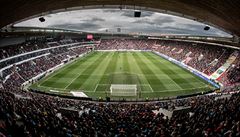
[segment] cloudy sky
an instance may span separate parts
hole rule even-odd
[[[196,35],[200,35],[223,36],[227,37],[232,36],[222,31],[212,27],[209,31],[205,31],[202,29],[206,26],[201,23],[187,19],[170,15],[155,12],[145,11],[141,11],[141,18],[134,18],[134,11],[127,9],[122,10],[118,9],[89,9],[87,10],[80,10],[64,12],[57,13],[44,16],[46,21],[42,23],[36,18],[31,19],[14,25],[17,26],[40,27],[45,27],[66,29],[70,29],[91,32],[99,32],[106,33],[104,32],[113,33],[118,33],[116,28],[121,28],[121,33],[138,33],[158,35],[161,34],[179,34]]]

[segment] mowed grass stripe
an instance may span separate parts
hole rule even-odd
[[[144,56],[150,59],[155,66],[159,68],[159,70],[165,73],[171,80],[183,89],[187,88],[191,88],[195,87],[191,85],[189,81],[183,78],[179,79],[179,77],[177,80],[175,76],[181,77],[177,74],[180,73],[187,73],[179,70],[181,70],[180,67],[177,71],[176,68],[174,72],[171,68],[172,64],[171,65],[166,63],[164,63],[157,61],[162,57],[154,58],[158,56],[156,55],[151,53],[152,54],[147,53],[145,54],[144,55]],[[168,69],[162,69],[162,66],[166,67]],[[187,85],[183,83],[188,83]],[[170,74],[174,74],[175,75],[170,75]],[[183,84],[185,85],[182,85]]]
[[[95,62],[95,61],[102,55],[98,53],[94,53],[94,56],[92,56],[83,60],[84,63],[83,64],[80,60],[80,62],[73,65],[72,68],[74,69],[68,68],[67,67],[67,71],[64,76],[62,76],[54,83],[59,85],[61,85],[59,86],[65,89],[70,85],[71,85],[76,78],[84,71],[85,71],[87,67]],[[76,67],[77,66],[79,67]]]
[[[82,73],[78,73],[81,75],[79,75],[66,87],[64,88],[69,89],[79,89],[87,78],[90,77],[90,73],[91,74],[95,69],[101,62],[105,57],[106,59],[107,53],[98,53],[101,54],[100,57],[98,57],[96,61],[92,62],[92,64],[87,67]],[[85,74],[89,74],[89,75],[87,75]]]
[[[148,65],[152,67],[149,68],[155,73],[153,74],[157,74],[160,73],[165,75],[161,77],[157,77],[157,75],[155,75],[160,81],[164,81],[164,83],[163,83],[165,86],[166,87],[169,89],[174,89],[179,90],[177,89],[181,90],[182,88],[167,74],[163,71],[162,70],[163,67],[164,69],[165,65],[156,64],[154,59],[152,58],[150,58],[148,57],[146,52],[145,52],[140,55],[142,55],[142,59],[144,59],[147,64],[148,62]],[[161,59],[160,57],[159,59]]]
[[[59,77],[65,76],[69,74],[73,71],[75,70],[79,70],[79,68],[84,68],[81,66],[86,65],[88,65],[89,64],[96,59],[97,55],[98,56],[100,55],[95,52],[91,53],[88,54],[90,55],[84,55],[86,56],[82,57],[78,60],[72,64],[67,65],[61,72],[56,75],[55,74],[56,78],[59,74]]]
[[[75,62],[71,63],[73,64],[67,64],[69,65],[65,66],[56,72],[51,76],[46,78],[43,82],[40,83],[40,86],[52,87],[57,88],[65,88],[76,74],[72,75],[72,72],[78,70],[79,70],[79,68],[83,69],[85,68],[81,67],[80,66],[84,64],[89,64],[89,60],[96,59],[97,59],[98,54],[94,52],[95,53],[90,53],[90,55],[86,55],[86,56],[81,58]],[[65,78],[70,78],[69,80]],[[77,65],[78,67],[76,67]]]
[[[133,77],[136,75],[131,74],[129,67],[129,64],[127,64],[128,61],[126,59],[126,52],[120,52],[118,57],[118,61],[115,74],[114,75],[113,80],[113,84],[136,84],[137,81],[136,80],[135,82]]]
[[[111,83],[125,83],[132,84],[139,83],[140,86],[141,98],[150,97],[150,98],[157,97],[170,96],[174,96],[184,94],[189,94],[202,91],[203,90],[208,90],[203,87],[208,85],[203,83],[200,79],[184,69],[162,58],[157,55],[150,52],[93,52],[93,53],[74,62],[65,66],[56,73],[53,73],[52,77],[48,77],[44,80],[44,83],[49,83],[45,86],[49,89],[54,89],[65,92],[82,89],[87,92],[84,92],[91,97],[105,97],[108,93]],[[179,84],[179,88],[175,87]],[[138,79],[136,81],[136,74]],[[37,87],[40,88],[46,88],[44,87]],[[67,89],[63,88],[67,87]]]
[[[151,67],[155,73],[159,73],[164,75],[163,76],[156,74],[158,78],[162,80],[162,81],[166,81],[164,83],[169,89],[174,88],[177,90],[178,89],[182,89],[182,87],[178,85],[179,84],[175,81],[173,79],[174,76],[170,77],[171,73],[165,73],[169,71],[166,69],[168,64],[161,64],[158,62],[162,62],[162,58],[159,57],[158,60],[156,60],[153,58],[150,57],[154,54],[152,54],[148,55],[148,53],[144,53],[143,56],[143,58],[145,58],[149,60],[149,65],[153,66]],[[163,71],[166,70],[168,71]]]
[[[102,75],[96,75],[99,74],[104,74],[104,73],[112,58],[113,54],[114,53],[109,52],[111,53],[107,53],[107,55],[101,62],[98,67],[97,66],[93,73],[91,73],[89,78],[87,79],[86,80],[82,85],[80,88],[81,89],[88,89],[88,91],[92,91],[94,92],[97,85],[102,77]]]
[[[118,78],[119,75],[121,77],[123,74],[123,55],[122,57],[123,53],[124,52],[118,52],[118,58],[117,56],[118,59],[115,71],[113,75],[112,76],[112,81],[111,79],[112,84],[119,84],[125,82],[121,80],[123,79],[122,78]]]
[[[115,73],[122,73],[123,71],[122,72],[123,62],[123,57],[122,59],[123,52],[118,52],[117,56],[118,54],[117,59],[118,57],[117,64],[114,74]]]
[[[95,92],[102,92],[109,91],[110,89],[111,79],[110,75],[115,71],[117,65],[118,57],[117,52],[113,52],[113,55],[104,73],[103,74],[103,75],[100,80],[99,83],[98,87],[97,87]]]
[[[141,83],[140,88],[139,86],[140,90],[139,88],[140,91],[145,91],[152,92],[151,86],[149,89],[149,87],[141,86],[141,85],[145,84],[143,85],[148,85],[150,86],[150,84],[146,78],[145,75],[140,68],[137,63],[136,59],[134,57],[132,52],[130,52],[129,54],[128,52],[127,61],[128,59],[131,64],[130,67],[130,71],[135,74],[137,74],[140,80],[140,85]]]
[[[109,75],[112,75],[114,73],[117,66],[118,58],[118,56],[116,52],[114,52],[113,56],[110,62],[107,67],[107,68],[104,73],[102,78],[101,79],[99,83],[102,84],[110,84],[111,83],[110,79],[111,80]]]
[[[127,52],[125,52],[123,58],[123,70],[124,72],[128,72],[131,73],[129,62],[128,57],[129,56]]]
[[[127,59],[128,53],[127,52],[123,52],[123,71],[126,72],[131,75],[132,74],[130,68],[129,62],[128,57]],[[133,83],[134,81],[135,80],[131,77],[129,77],[128,81],[130,82],[128,83]]]
[[[139,67],[144,74],[148,74],[152,75],[150,79],[150,77],[147,77],[145,76],[149,84],[151,85],[152,89],[157,91],[160,90],[165,90],[167,89],[164,84],[164,83],[155,76],[154,73],[148,66],[141,58],[137,53],[133,53],[133,57],[134,57]]]
[[[81,74],[82,76],[82,72],[84,72],[87,68],[87,67],[92,65],[92,63],[93,65],[95,61],[103,55],[104,54],[100,54],[96,52],[95,51],[95,56],[90,58],[88,58],[84,61],[86,61],[86,63],[80,64],[75,64],[76,66],[80,66],[72,70],[69,70],[68,73],[67,78],[61,80],[68,81],[66,82],[69,84],[65,85],[64,89],[67,89],[69,85],[71,85]]]
[[[169,64],[167,65],[172,67],[165,68],[168,70],[169,68],[173,71],[178,72],[177,75],[173,74],[172,75],[176,76],[178,78],[184,78],[188,80],[188,78],[191,78],[192,81],[193,79],[196,83],[196,81],[201,82],[203,82],[200,78],[194,75],[190,72],[186,70],[171,62],[165,59],[164,59],[158,55],[157,55],[153,53],[149,53],[149,54],[153,54],[154,55],[153,57],[157,59],[160,58],[161,58],[165,61],[161,61],[161,63],[165,64]],[[201,83],[204,84],[206,83]]]

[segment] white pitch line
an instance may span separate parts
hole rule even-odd
[[[64,86],[64,89],[68,89],[66,88],[71,85],[82,73],[82,72],[78,74],[77,77],[76,77],[73,79],[71,81],[65,88]]]
[[[96,84],[94,91],[95,94],[97,88],[99,84],[100,83]]]
[[[73,79],[71,81],[64,89],[68,89],[66,88],[71,85],[82,73],[82,72],[78,74],[77,77],[76,77]]]
[[[154,91],[155,92],[162,92],[175,91],[179,91],[190,90],[197,89],[195,90],[200,89],[207,87],[208,86],[202,86],[204,87],[194,88],[190,88],[184,89],[172,90],[168,90]],[[150,93],[148,92],[140,91],[144,93]]]
[[[59,91],[64,92],[68,91],[61,88],[56,88],[45,86],[37,86],[40,87],[50,90],[52,89],[57,90],[61,90]],[[85,91],[84,89],[84,92],[94,92],[92,91]],[[74,89],[73,88],[73,90],[74,90]],[[70,92],[69,91],[69,93],[70,93]]]

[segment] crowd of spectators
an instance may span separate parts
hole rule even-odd
[[[228,78],[230,83],[240,83],[240,60],[236,65],[232,66],[232,67],[227,73],[227,78]]]
[[[22,55],[18,57],[9,58],[5,60],[0,60],[0,67],[3,68],[10,65],[23,61],[28,59],[31,58],[45,54],[49,52],[48,50],[43,50],[45,51],[33,52],[35,53],[30,53],[23,55]]]
[[[80,101],[80,100],[67,99],[34,93],[13,90],[9,91],[2,89],[0,93],[0,135],[4,137],[6,136],[17,137],[70,137],[80,136],[93,137],[163,137],[186,137],[190,136],[201,137],[240,137],[240,94],[236,93],[229,97],[223,98],[219,96],[212,95],[208,95],[177,100],[159,102],[137,103],[101,103]],[[175,113],[170,117],[158,112],[161,108],[170,110],[176,107],[184,107],[189,106],[188,111],[182,110]]]
[[[191,43],[187,42],[171,41],[158,41],[156,46],[158,51],[186,64],[208,75],[210,75],[214,72],[226,62],[226,61],[233,52],[234,51],[233,49],[216,46],[211,45]]]
[[[151,50],[152,46],[152,43],[150,43],[146,40],[130,39],[111,39],[109,40],[101,40],[101,42],[99,46],[95,48],[98,48],[96,49],[107,50],[114,50],[125,49],[142,50]]]
[[[20,64],[15,66],[15,71],[26,81],[38,75],[39,74],[48,70],[51,68],[55,67],[57,65],[61,64],[64,59],[66,59],[72,55],[71,53],[74,52],[74,57],[75,56],[84,53],[88,51],[87,48],[83,47],[79,47],[74,49],[69,50],[66,48],[64,48],[60,50],[55,50],[55,52],[51,52],[51,54],[34,59]],[[74,50],[75,51],[77,52],[75,54]]]
[[[0,137],[73,137],[78,136],[83,137],[194,137],[240,137],[240,93],[235,93],[227,96],[221,95],[205,95],[183,99],[140,103],[110,103],[90,102],[73,99],[68,99],[24,91],[20,89],[21,84],[33,77],[61,63],[61,61],[69,57],[81,54],[90,50],[86,47],[74,47],[70,48],[65,47],[50,50],[48,55],[44,56],[15,65],[10,68],[4,73],[10,74],[8,79],[4,83],[0,81]],[[181,61],[186,60],[186,54],[192,58],[187,64],[200,70],[205,72],[212,62],[215,64],[211,67],[210,73],[215,70],[214,66],[220,62],[220,65],[226,61],[226,56],[229,56],[232,51],[224,48],[218,49],[219,48],[203,45],[195,45],[187,46],[187,44],[166,42],[160,42],[156,40],[146,41],[148,40],[103,40],[101,44],[95,48],[104,50],[119,49],[128,49],[149,50],[153,49]],[[239,74],[236,78],[235,75],[240,73],[239,68],[239,59],[237,59],[233,68],[227,72],[227,76],[230,82],[239,81]],[[160,108],[172,111],[180,107],[182,109],[170,117],[159,112]],[[195,64],[193,60],[197,60],[204,65]],[[219,59],[214,63],[212,60]],[[216,50],[216,54],[211,52]],[[202,69],[197,67],[203,66]],[[188,108],[186,112],[185,106]]]
[[[240,85],[240,52],[237,56],[236,54],[236,59],[233,63],[224,74],[223,73],[219,79],[218,77],[218,81],[219,81],[226,86],[231,85]]]
[[[30,52],[36,50],[47,48],[54,47],[67,44],[75,43],[79,42],[77,40],[67,39],[61,39],[57,41],[50,41],[45,39],[43,40],[32,40],[19,44],[9,46],[1,47],[0,50],[0,59],[8,58],[9,57],[20,54]]]
[[[0,55],[0,59],[8,58],[9,57],[20,54],[36,50],[46,48],[48,48],[48,45],[45,43],[41,41],[38,41],[34,42],[27,42],[20,44],[14,45],[3,47],[0,48],[1,53]]]
[[[4,80],[4,78],[12,73],[13,67],[15,65],[16,65],[19,71],[23,76],[24,78],[28,79],[37,74],[58,64],[60,64],[60,61],[67,59],[72,56],[76,56],[83,53],[88,51],[89,49],[84,47],[84,48],[81,47],[81,43],[64,47],[56,47],[65,44],[77,43],[79,41],[75,40],[68,39],[66,40],[61,40],[58,42],[45,42],[45,43],[41,41],[36,44],[36,41],[32,41],[32,43],[28,42],[23,44],[18,45],[14,45],[0,48],[3,59],[6,57],[10,57],[16,54],[27,53],[26,55],[23,55],[9,59],[5,60],[0,60],[0,72],[1,70],[0,80]],[[48,48],[51,47],[55,47],[55,48],[47,50],[45,50],[37,52],[30,53],[30,51],[32,51],[43,48]],[[26,60],[37,57],[42,56],[40,59],[33,59],[31,60],[26,62]],[[37,67],[39,66],[35,66],[36,62],[41,63],[38,65],[43,68],[39,68]],[[51,54],[51,55],[41,56],[44,55],[45,54]],[[75,46],[74,49],[70,47]],[[42,70],[44,67],[47,69]],[[40,44],[41,42],[41,46],[39,46]],[[46,67],[47,63],[48,67]]]
[[[199,44],[187,42],[174,41],[166,40],[157,40],[135,39],[106,39],[101,41],[99,45],[95,47],[95,49],[108,50],[130,49],[139,50],[154,50],[158,52],[162,53],[186,64],[208,75],[210,75],[214,72],[225,63],[228,58],[234,53],[233,49],[215,46],[203,44]],[[9,64],[13,64],[18,62],[23,61],[29,58],[39,56],[48,53],[52,54],[48,56],[44,56],[39,59],[34,59],[34,61],[25,62],[22,64],[17,65],[20,69],[20,73],[22,74],[24,79],[28,79],[33,76],[60,63],[60,62],[69,58],[69,56],[76,56],[88,50],[87,48],[78,48],[78,44],[73,47],[61,47],[48,50],[25,55],[17,58],[10,59],[6,61],[0,63],[1,68],[8,66]],[[69,44],[78,42],[78,40],[66,39],[65,40],[53,41],[32,41],[32,43],[28,42],[23,45],[3,47],[0,50],[5,51],[0,53],[5,55],[1,57],[9,57],[9,55],[13,55],[47,47],[55,47],[59,46],[63,44]],[[221,81],[227,85],[238,83],[240,78],[237,74],[239,73],[239,61],[240,63],[239,56],[234,63],[222,77]],[[2,73],[1,79],[12,73],[12,67],[3,70]],[[40,68],[36,67],[37,68],[33,70],[29,69],[35,65],[35,61],[39,63]],[[12,47],[19,47],[15,49],[17,50],[12,50]],[[46,67],[45,64],[49,64],[49,67]],[[31,74],[28,77],[27,74]]]
[[[84,40],[77,40],[67,39],[63,39],[56,41],[50,40],[52,41],[47,40],[43,39],[45,40],[34,40],[25,42],[20,44],[7,46],[3,47],[0,47],[0,68],[2,68],[13,64],[24,60],[44,54],[48,53],[49,51],[47,48],[56,47],[63,45],[70,44],[75,44],[79,43],[79,44],[85,44],[89,42],[82,42]],[[31,51],[41,50],[39,49],[43,49],[42,51],[34,52]],[[15,55],[22,55],[17,57]],[[50,51],[54,51],[54,49],[50,50]],[[54,48],[57,50],[59,49]],[[79,42],[80,41],[81,41],[81,43]],[[23,54],[24,53],[26,54]],[[13,58],[10,58],[11,57]],[[2,60],[3,59],[5,60]]]
[[[100,45],[96,47],[96,49],[105,50],[116,50],[125,49],[132,50],[130,49],[139,50],[153,50],[161,53],[173,58],[190,66],[193,68],[210,76],[212,74],[225,63],[232,55],[236,50],[229,48],[205,44],[194,43],[181,41],[163,40],[152,40],[140,39],[142,40],[136,39],[106,39],[101,41]],[[236,61],[234,62],[234,66],[230,68],[226,74],[224,81],[226,81],[230,84],[239,83],[240,76],[238,75],[239,71],[239,67],[240,61],[238,56]]]
[[[187,42],[183,42],[166,40],[157,40],[135,39],[107,39],[105,40],[101,40],[101,43],[95,49],[108,50],[130,49],[141,50],[155,50],[159,52],[169,56],[176,59],[176,60],[181,61],[190,66],[208,75],[210,75],[214,72],[225,63],[229,56],[233,53],[233,49],[203,44],[199,44]],[[67,39],[62,40],[47,42],[39,41],[27,42],[19,45],[13,46],[9,46],[1,48],[0,49],[2,51],[0,57],[1,59],[22,53],[44,48],[58,46],[63,44],[67,44],[79,42],[77,40]],[[37,56],[49,52],[53,54],[58,54],[62,53],[66,51],[67,47],[61,47],[63,48],[58,48],[47,51],[37,52],[38,53],[29,54],[16,58],[11,59],[0,63],[0,65],[2,68],[28,58]],[[74,52],[68,51],[68,54],[73,56],[77,54]]]
[[[216,46],[204,44],[199,44],[187,42],[174,41],[170,40],[149,40],[127,39],[112,39],[108,40],[102,40],[100,45],[96,49],[107,50],[132,49],[139,50],[154,50],[164,54],[184,63],[208,75],[210,75],[223,65],[229,57],[234,51],[233,49]]]

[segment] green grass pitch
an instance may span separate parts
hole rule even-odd
[[[166,60],[151,52],[100,52],[96,51],[89,54],[83,57],[72,63],[67,65],[50,75],[36,83],[31,86],[31,88],[37,88],[49,92],[50,89],[60,91],[60,93],[67,94],[71,91],[79,91],[83,90],[85,94],[89,96],[94,98],[110,96],[110,84],[136,84],[138,88],[138,96],[130,98],[154,98],[175,96],[195,93],[198,92],[202,92],[213,88],[207,83],[189,72],[174,64]]]

